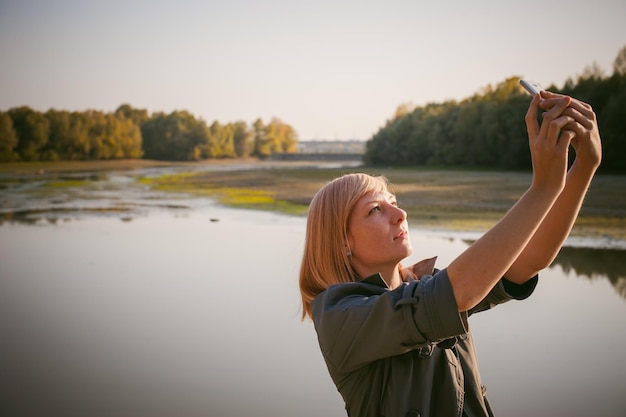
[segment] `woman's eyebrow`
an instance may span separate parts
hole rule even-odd
[[[369,208],[380,204],[382,200],[373,196],[370,196],[358,202],[356,207],[360,207],[363,209],[369,209]]]

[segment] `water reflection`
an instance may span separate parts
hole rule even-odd
[[[217,207],[209,200],[185,201],[188,211],[154,208],[126,223],[121,216],[82,215],[79,221],[40,222],[35,226],[11,222],[0,227],[0,415],[43,416],[54,414],[68,416],[200,416],[233,417],[250,414],[271,417],[338,417],[344,415],[341,400],[326,371],[311,323],[300,323],[297,278],[304,235],[304,218]],[[537,292],[532,298],[472,317],[483,374],[498,415],[621,416],[621,383],[626,377],[626,335],[626,303],[614,296],[606,279],[576,279],[573,266],[567,273],[559,264],[545,272]],[[436,237],[411,229],[416,258],[438,255],[441,268],[468,246],[465,239]],[[597,354],[588,355],[588,345],[580,350],[581,328],[594,334],[581,336],[604,341]],[[577,314],[584,302],[585,315]]]
[[[558,266],[567,274],[574,273],[577,277],[584,278],[591,280],[602,279],[607,279],[611,284],[618,295],[626,300],[626,250],[615,248],[602,248],[571,246],[564,246],[551,266],[551,268]],[[450,233],[454,236],[446,237],[446,231],[430,232],[429,234],[452,242],[458,241],[463,243],[466,247],[470,245],[475,241],[476,237],[463,237],[468,234],[458,233]]]
[[[272,417],[295,416],[344,416],[341,400],[327,373],[310,323],[300,323],[296,280],[304,231],[304,218],[222,208],[209,200],[148,190],[135,181],[136,176],[162,175],[163,168],[119,173],[83,173],[3,182],[0,198],[0,415],[43,416],[55,414],[67,416],[201,416],[232,417],[250,414]],[[626,274],[625,249],[587,248],[589,242],[563,248],[552,267],[545,271],[533,298],[472,317],[483,374],[497,415],[622,416],[622,386],[626,376]],[[438,255],[438,267],[444,267],[477,237],[410,229],[417,259]],[[45,187],[46,182],[66,182],[62,187]]]
[[[585,277],[591,280],[598,279],[607,278],[615,290],[617,294],[626,299],[626,251],[613,249],[576,248],[570,247],[563,247],[554,263],[560,266],[567,273],[572,271],[579,277]]]
[[[45,222],[54,224],[59,221],[77,220],[89,216],[108,216],[120,218],[125,222],[137,217],[145,217],[151,209],[162,209],[182,211],[192,209],[196,206],[195,201],[187,196],[155,191],[137,182],[138,177],[165,174],[175,172],[175,168],[160,168],[118,172],[87,172],[55,174],[51,173],[44,176],[9,177],[2,179],[3,189],[0,193],[0,224],[13,223],[35,225]]]

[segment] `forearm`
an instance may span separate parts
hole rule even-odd
[[[525,248],[504,275],[508,280],[518,283],[523,283],[551,264],[554,260],[573,227],[596,169],[595,167],[585,167],[575,161],[568,173],[565,187]]]
[[[543,266],[552,261],[572,227],[591,179],[601,159],[600,139],[594,114],[590,106],[567,97],[543,92],[533,98],[525,118],[528,131],[533,171],[533,183],[528,190],[498,223],[448,266],[448,273],[459,311],[469,310],[480,302],[503,276],[515,282],[524,282]],[[566,176],[568,150],[571,144],[576,149],[577,159]],[[546,111],[542,114],[543,122],[539,126],[537,110],[540,103]]]
[[[537,231],[559,194],[559,190],[531,187],[498,223],[493,227],[450,264],[448,268],[448,273],[458,305],[459,311],[466,311],[473,307],[482,300],[521,254]]]

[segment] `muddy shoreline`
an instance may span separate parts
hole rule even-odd
[[[5,222],[22,210],[7,199],[16,186],[24,187],[28,184],[32,198],[59,198],[52,196],[62,193],[68,197],[68,205],[73,195],[80,199],[82,189],[87,193],[98,179],[113,177],[127,179],[105,186],[114,188],[141,187],[141,191],[163,199],[180,194],[212,198],[228,206],[278,211],[296,215],[305,215],[307,206],[315,193],[325,183],[342,174],[356,171],[386,176],[393,185],[401,205],[408,212],[411,223],[425,229],[460,233],[478,234],[488,229],[510,208],[529,185],[531,176],[528,172],[485,171],[462,169],[388,168],[358,166],[355,162],[281,161],[262,161],[254,159],[239,160],[221,160],[206,162],[169,162],[145,160],[42,162],[0,164],[0,193],[3,197],[2,212]],[[626,240],[626,176],[597,176],[594,180],[578,220],[572,232],[572,237],[617,240]],[[92,208],[106,213],[101,206]]]

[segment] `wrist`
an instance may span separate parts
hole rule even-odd
[[[565,186],[566,181],[566,177],[565,176],[559,181],[551,180],[553,181],[540,181],[534,178],[530,186],[526,192],[534,195],[534,198],[540,198],[544,200],[549,200],[556,199],[563,190]]]
[[[570,168],[570,173],[576,173],[582,175],[586,175],[592,177],[595,173],[600,165],[600,161],[595,162],[583,160],[577,157],[572,164]]]

